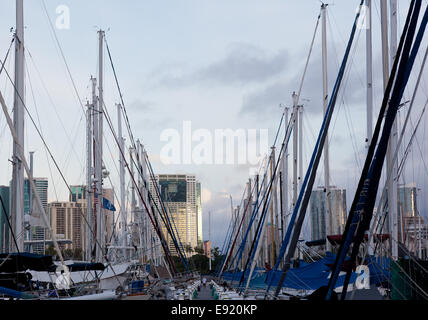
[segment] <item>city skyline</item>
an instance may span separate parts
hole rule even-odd
[[[116,65],[135,136],[143,138],[155,172],[195,173],[203,183],[201,197],[205,212],[213,212],[213,245],[221,247],[231,215],[229,195],[232,195],[234,206],[239,203],[251,168],[249,164],[197,165],[193,164],[167,165],[159,158],[165,142],[160,139],[163,129],[173,129],[183,134],[183,121],[192,121],[194,131],[205,128],[213,133],[217,129],[269,129],[269,144],[273,141],[282,112],[280,105],[291,105],[291,94],[297,87],[320,5],[318,1],[284,3],[280,1],[272,1],[269,6],[254,2],[202,4],[192,1],[169,3],[171,11],[165,13],[162,4],[131,2],[125,8],[112,1],[93,1],[89,5],[82,1],[46,1],[47,17],[42,3],[26,2],[25,18],[27,49],[27,102],[31,113],[39,115],[41,126],[64,174],[72,186],[84,182],[84,130],[79,104],[49,23],[55,24],[57,7],[64,4],[70,8],[70,29],[54,29],[69,66],[82,103],[90,97],[89,76],[96,74],[97,40],[96,29],[106,28],[110,48],[114,59],[122,62]],[[331,153],[336,155],[332,162],[332,183],[347,190],[348,204],[352,200],[365,152],[365,137],[364,86],[361,82],[365,72],[360,61],[364,60],[364,37],[362,33],[358,36],[352,66],[353,75],[349,78],[330,139]],[[321,75],[319,55],[321,42],[317,36],[314,49],[318,54],[312,59],[303,92],[305,111],[304,166],[308,163],[314,140],[313,136],[320,126],[322,93],[319,87]],[[328,35],[329,69],[329,89],[333,85],[345,44],[343,34],[354,14],[358,3],[342,2],[329,7],[330,30]],[[67,190],[45,154],[43,148],[27,118],[26,151],[35,150],[37,175],[50,177],[52,185],[49,191],[49,202],[67,198]],[[420,214],[427,218],[427,181],[425,163],[419,158],[426,155],[426,149],[415,144],[411,169],[405,169],[405,182],[415,181],[420,189]],[[1,14],[0,31],[0,51],[5,53],[10,40],[10,29],[14,21],[14,2],[5,3]],[[5,151],[0,159],[6,168],[0,174],[0,182],[7,185],[11,176],[11,167],[7,159],[11,156],[11,139],[7,131],[2,130],[1,145]],[[376,19],[374,29],[375,89],[381,91],[379,26]],[[118,101],[111,71],[106,71],[106,104],[109,109]],[[113,185],[118,185],[115,169],[118,158],[111,142],[106,149],[106,164],[112,174]],[[399,31],[402,27],[406,6],[399,7]],[[5,97],[9,108],[13,97],[11,88],[7,85]],[[96,21],[87,13],[96,8],[102,11]],[[375,93],[375,115],[380,105],[381,94]],[[86,47],[87,55],[82,59],[78,46]],[[142,31],[137,37],[129,35],[129,29]],[[205,214],[203,235],[207,234],[207,218]],[[419,133],[418,142],[425,141],[425,133]],[[290,26],[299,26],[298,37]],[[158,13],[161,19],[153,19],[153,13]],[[375,6],[375,17],[379,16],[379,8]],[[172,36],[171,30],[176,30],[179,36]],[[1,129],[5,128],[1,117]],[[263,21],[259,25],[252,21]],[[344,28],[332,28],[339,25]]]

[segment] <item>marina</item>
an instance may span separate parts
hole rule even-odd
[[[204,301],[277,301],[428,301],[428,242],[426,140],[428,93],[426,83],[428,5],[422,0],[357,0],[352,5],[340,3],[280,4],[281,8],[304,7],[308,14],[300,18],[304,27],[292,41],[277,38],[274,32],[268,39],[289,48],[299,44],[298,63],[284,62],[292,54],[281,52],[269,57],[259,48],[232,41],[232,54],[223,60],[229,67],[216,63],[184,75],[192,58],[180,65],[156,38],[143,37],[145,23],[162,23],[155,19],[120,21],[128,31],[125,35],[106,24],[79,35],[82,25],[69,30],[63,25],[70,21],[68,5],[57,7],[56,27],[50,14],[52,2],[38,0],[55,50],[33,40],[41,25],[23,19],[36,14],[29,1],[17,0],[1,9],[14,17],[14,26],[0,38],[0,148],[3,154],[0,163],[0,300],[41,301],[95,300],[140,301],[167,300],[176,301],[170,315],[204,317],[210,312],[203,304],[187,305]],[[140,50],[154,51],[167,65],[141,72],[147,60],[133,60]],[[47,87],[34,59],[49,60],[54,51],[62,68],[40,68],[46,73]],[[278,4],[257,4],[256,11],[268,21]],[[117,11],[131,15],[152,4],[126,4]],[[217,16],[202,5],[195,8],[198,21]],[[293,90],[269,79],[265,73],[285,75]],[[243,124],[256,109],[255,128],[229,129]],[[269,83],[260,96],[243,91],[260,89],[258,82]],[[232,109],[239,99],[250,111]],[[251,314],[257,309],[249,304],[239,312]],[[164,41],[177,43],[177,52],[186,45],[173,38]],[[287,20],[280,26],[290,32],[293,23]],[[165,97],[169,93],[177,105],[169,106]],[[97,25],[105,20],[94,15],[91,23]],[[178,15],[164,28],[172,30]],[[228,87],[221,98],[216,88]],[[193,95],[209,92],[201,101]],[[273,90],[268,103],[261,98]],[[78,40],[91,45],[74,46]],[[128,27],[137,23],[141,31]],[[219,51],[205,43],[215,55]],[[159,132],[160,143],[152,137]],[[82,2],[74,8],[84,9]],[[57,36],[65,28],[68,33]]]

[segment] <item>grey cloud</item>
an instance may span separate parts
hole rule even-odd
[[[129,109],[133,111],[132,112],[137,112],[149,111],[153,108],[155,104],[154,102],[146,101],[142,101],[138,99],[137,100],[133,100],[128,106]]]
[[[263,82],[281,73],[287,67],[289,55],[284,49],[274,54],[270,55],[260,48],[254,45],[244,44],[234,44],[224,58],[205,67],[200,68],[195,71],[186,74],[183,69],[176,66],[162,76],[160,81],[161,85],[172,86],[184,86],[204,84],[237,85],[241,85],[251,83]]]
[[[287,51],[283,50],[269,57],[264,51],[257,47],[249,45],[239,45],[234,47],[224,59],[213,64],[197,72],[195,76],[196,80],[205,80],[224,83],[244,84],[250,82],[257,82],[266,80],[282,72],[287,65],[288,57]]]
[[[293,68],[294,76],[278,78],[262,87],[244,96],[240,113],[265,118],[269,116],[269,111],[274,112],[280,103],[287,105],[292,105],[292,100],[291,95],[295,90],[297,93],[301,80],[303,68],[301,55],[295,58],[289,63]],[[301,98],[301,103],[306,105],[306,112],[315,115],[322,114],[323,110],[322,103],[322,59],[320,55],[316,55],[311,59],[303,86]],[[339,100],[343,98],[347,104],[351,106],[365,104],[365,63],[360,63],[357,61],[350,61],[344,79],[339,96]],[[333,88],[336,80],[338,69],[336,63],[332,58],[328,60],[328,82],[329,94],[331,94]],[[373,82],[379,83],[379,76],[375,71]]]

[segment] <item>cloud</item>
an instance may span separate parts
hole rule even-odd
[[[270,112],[275,112],[280,104],[292,106],[292,93],[298,91],[301,81],[303,69],[302,58],[306,53],[302,50],[301,55],[297,55],[291,58],[288,65],[293,66],[293,71],[298,73],[290,75],[281,74],[269,82],[265,82],[263,86],[255,89],[244,96],[240,112],[243,115],[254,115],[262,119],[269,117]],[[306,112],[313,115],[321,115],[323,111],[322,97],[323,93],[322,59],[321,55],[316,55],[311,57],[310,63],[304,81],[300,99],[300,103],[305,105]],[[350,58],[343,80],[337,103],[341,103],[343,98],[347,105],[353,106],[358,105],[365,104],[365,64],[357,64]],[[331,95],[338,73],[338,67],[334,59],[328,59],[328,89],[329,95]],[[379,75],[374,73],[373,83],[379,82]],[[379,62],[375,60],[375,64]]]
[[[244,85],[250,83],[256,83],[263,82],[279,74],[284,71],[288,64],[289,55],[286,50],[281,50],[273,54],[269,54],[257,46],[249,44],[232,44],[225,57],[204,67],[201,67],[192,72],[186,72],[184,68],[189,66],[181,66],[177,64],[170,64],[171,68],[156,68],[165,74],[161,75],[160,84],[172,87],[182,86],[203,85],[207,84],[211,85],[215,84],[220,85]]]
[[[129,110],[135,113],[150,111],[152,110],[155,105],[155,103],[150,101],[143,101],[139,99],[135,99],[137,100],[133,100],[128,106]]]
[[[287,66],[289,55],[285,50],[280,51],[273,55],[268,55],[261,49],[253,45],[244,45],[234,45],[232,49],[224,59],[212,64],[196,73],[195,80],[207,80],[211,82],[239,84],[240,85],[250,82],[257,82],[264,81],[282,72]]]

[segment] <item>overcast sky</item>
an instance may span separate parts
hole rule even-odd
[[[155,173],[187,173],[196,175],[203,187],[204,238],[208,239],[208,212],[212,213],[212,236],[215,246],[222,246],[230,218],[230,194],[235,205],[239,204],[252,166],[248,164],[219,165],[211,164],[200,165],[190,164],[166,165],[160,161],[160,153],[166,142],[161,140],[161,133],[168,129],[183,131],[183,121],[191,121],[192,131],[206,129],[213,134],[216,129],[269,130],[269,146],[273,142],[283,110],[280,105],[292,105],[291,93],[298,90],[320,7],[319,0],[266,0],[143,0],[60,0],[26,0],[25,4],[26,82],[26,101],[30,112],[42,130],[46,140],[70,184],[82,184],[85,180],[85,126],[83,113],[49,23],[48,16],[55,27],[58,6],[65,5],[70,9],[70,29],[54,29],[83,104],[90,96],[90,75],[98,76],[97,29],[104,28],[115,65],[134,136],[142,141],[148,151]],[[365,103],[365,30],[358,30],[354,47],[330,131],[331,180],[334,185],[348,190],[348,207],[352,200],[365,157],[366,118]],[[322,119],[322,85],[320,32],[319,28],[300,102],[304,103],[304,164],[308,163]],[[333,1],[328,8],[328,79],[331,92],[350,32],[359,0]],[[416,182],[420,190],[418,204],[422,215],[426,214],[427,167],[423,159],[426,154],[426,114],[399,183]],[[50,177],[49,196],[50,201],[68,199],[67,190],[53,166],[27,117],[25,151],[35,151],[35,176]],[[373,10],[375,119],[382,99],[382,82],[379,25],[379,1],[375,1]],[[9,161],[12,153],[11,135],[5,125],[4,115],[0,115],[0,184],[9,184],[12,168]],[[0,10],[0,56],[3,61],[11,40],[15,16],[14,1],[3,1]],[[107,55],[105,61],[105,100],[110,116],[116,126],[116,104],[119,98]],[[118,153],[110,132],[106,127],[104,157],[114,185],[118,188]],[[412,118],[414,126],[427,97],[427,86],[424,78]],[[4,73],[0,77],[0,88],[11,110],[13,99],[13,90]],[[410,0],[399,0],[399,28],[400,32]],[[404,96],[407,101],[411,95],[416,75],[415,71]],[[323,167],[319,168],[316,185],[323,185]],[[13,77],[13,54],[5,65]],[[399,118],[402,124],[408,106],[400,110]],[[417,59],[415,70],[419,70],[421,58]]]

